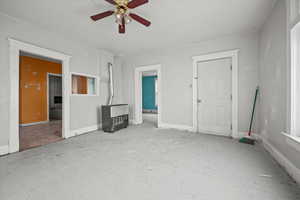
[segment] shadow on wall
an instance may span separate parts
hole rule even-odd
[[[102,122],[102,118],[101,115],[102,111],[101,106],[98,106],[97,111],[98,111],[97,114],[97,123],[99,126]]]

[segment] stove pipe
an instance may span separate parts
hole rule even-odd
[[[113,76],[113,67],[112,63],[108,63],[109,80],[109,94],[108,105],[112,105],[113,101],[114,93]]]

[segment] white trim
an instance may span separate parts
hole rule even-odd
[[[299,35],[300,27],[300,23],[296,25],[291,29],[289,35],[290,41],[290,57],[289,55],[290,61],[290,83],[289,83],[291,87],[290,90],[290,104],[291,104],[289,116],[290,120],[290,130],[286,130],[293,136],[297,136],[296,137],[300,136],[299,115],[300,117],[300,107],[298,104],[299,98],[300,100],[300,95],[298,91],[299,89],[299,82],[298,77],[300,72],[299,68],[300,60],[299,56],[300,50],[300,39]]]
[[[290,29],[293,29],[300,21],[300,15],[296,17],[289,25]]]
[[[161,123],[159,127],[159,128],[166,129],[174,129],[178,130],[185,131],[193,132],[193,127],[185,125],[167,124],[169,123]]]
[[[130,119],[129,122],[130,125],[137,125],[139,123],[136,123],[136,121],[132,119]]]
[[[198,56],[193,57],[193,90],[193,130],[194,132],[198,132],[198,114],[197,116],[198,108],[197,100],[198,96],[198,84],[197,75],[198,77],[197,63],[203,61],[215,60],[216,59],[231,58],[232,60],[232,133],[231,137],[236,138],[238,134],[238,57],[239,49],[235,50],[220,52],[214,53]]]
[[[45,121],[35,122],[32,123],[20,124],[21,127],[33,126],[36,125],[49,123],[49,120]]]
[[[49,77],[51,76],[62,77],[62,74],[48,73],[47,71],[47,119],[49,122],[49,117],[50,113],[49,108]]]
[[[99,96],[99,92],[100,80],[99,76],[87,74],[85,73],[71,72],[70,74],[71,88],[73,87],[72,84],[72,75],[83,76],[89,78],[94,78],[95,80],[95,90],[96,94],[73,94],[72,92],[72,88],[70,91],[71,96],[80,96],[84,97],[85,95],[85,97],[90,96]]]
[[[285,136],[286,136],[286,143],[291,146],[295,149],[300,152],[300,137],[293,136],[284,132],[280,133]]]
[[[9,149],[8,145],[4,146],[0,146],[0,156],[5,155],[9,153]]]
[[[9,49],[10,85],[10,107],[9,114],[10,112],[9,123],[9,153],[18,152],[19,150],[19,61],[20,51],[22,51],[42,56],[51,58],[62,61],[63,93],[63,115],[62,134],[63,138],[68,138],[73,136],[70,131],[70,97],[69,93],[70,87],[69,75],[70,61],[71,56],[55,51],[19,41],[8,37],[9,45]]]
[[[270,153],[273,157],[287,172],[290,176],[294,178],[295,181],[299,184],[300,184],[300,169],[298,168],[289,160],[279,151],[269,142],[264,138],[262,138],[264,148]]]
[[[101,128],[101,124],[97,124],[99,125],[95,125],[91,126],[78,129],[74,130],[71,131],[73,135],[77,136],[80,135],[91,132],[99,130]]]
[[[290,30],[291,12],[291,4],[290,0],[288,0],[286,1],[287,9],[286,8],[287,12],[286,14],[287,16],[286,30],[287,31],[286,38],[287,41],[286,46],[286,55],[288,59],[286,59],[287,68],[286,79],[287,88],[286,93],[286,110],[287,108],[286,117],[286,122],[287,126],[285,131],[290,132],[291,132],[292,123],[291,119],[292,115],[291,109],[292,103],[292,94],[291,92],[292,88],[292,84],[291,77],[292,79],[291,72],[291,34]]]
[[[162,90],[162,86],[161,65],[159,64],[157,65],[152,65],[140,67],[137,67],[135,70],[135,111],[134,120],[136,124],[139,124],[143,123],[142,112],[142,72],[149,71],[157,71],[158,91],[158,113],[157,111],[158,120],[157,125],[158,123],[158,127],[160,127],[162,122],[161,119],[162,109],[161,96]]]

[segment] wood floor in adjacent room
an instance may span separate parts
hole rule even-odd
[[[56,121],[51,121],[48,123],[41,124],[23,127],[20,127],[19,142],[20,140],[20,151],[21,151],[36,147],[41,146],[63,140],[62,135],[62,123],[61,119]]]
[[[101,131],[91,133],[26,151],[6,156],[0,158],[0,200],[92,200],[96,199],[103,200],[300,200],[300,188],[274,161],[268,153],[264,151],[260,145],[252,146],[241,144],[232,139],[172,130],[155,129],[152,125],[145,124],[141,126],[131,126],[127,129],[113,134],[106,134]]]

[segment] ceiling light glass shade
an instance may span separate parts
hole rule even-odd
[[[117,24],[122,25],[122,21],[123,15],[119,13],[117,13],[116,15],[115,13],[116,22]]]
[[[125,18],[125,23],[128,24],[133,20],[131,18],[127,13],[124,18]]]
[[[122,25],[122,19],[116,19],[116,21],[115,22],[120,25]]]
[[[116,19],[122,19],[123,16],[121,15],[123,14],[117,13],[115,15]]]

